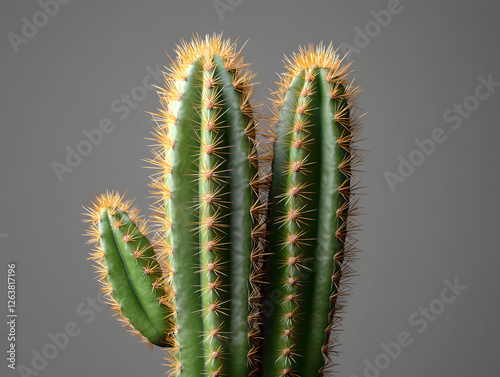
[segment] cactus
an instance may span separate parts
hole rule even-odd
[[[166,283],[163,271],[167,270],[166,266],[162,269],[154,253],[153,248],[145,236],[148,227],[138,215],[138,210],[131,207],[131,202],[124,202],[123,197],[115,193],[111,192],[98,197],[87,212],[91,224],[88,234],[90,238],[89,243],[95,244],[95,249],[91,254],[90,259],[95,260],[98,279],[102,285],[104,297],[119,320],[133,335],[137,335],[144,342],[151,346],[169,347],[173,346],[172,322],[171,289]]]
[[[313,376],[323,372],[324,357],[331,355],[332,341],[330,335],[341,309],[339,285],[341,276],[348,277],[349,271],[344,262],[355,251],[352,243],[346,243],[346,233],[354,231],[351,219],[356,204],[351,200],[353,191],[351,176],[360,159],[352,149],[358,126],[356,118],[352,113],[355,108],[354,99],[358,90],[347,81],[349,65],[343,65],[331,46],[303,47],[286,62],[286,73],[282,75],[278,91],[274,93],[274,122],[276,131],[271,192],[269,248],[271,252],[267,262],[269,284],[266,288],[267,296],[273,295],[278,304],[264,323],[263,376],[288,375]]]
[[[344,66],[331,46],[303,49],[286,61],[287,72],[282,76],[278,91],[274,95],[272,125],[268,130],[261,126],[257,108],[253,103],[253,77],[235,44],[216,34],[180,43],[168,74],[164,74],[164,87],[158,88],[162,107],[153,117],[155,121],[153,157],[147,160],[157,169],[150,185],[156,197],[152,219],[157,228],[153,240],[148,242],[148,227],[123,197],[113,192],[98,196],[88,211],[90,226],[88,234],[95,248],[90,258],[95,261],[97,274],[107,300],[122,324],[148,344],[166,348],[169,373],[185,377],[212,376],[313,376],[324,372],[337,340],[331,338],[340,318],[346,283],[350,273],[349,262],[355,249],[352,233],[357,228],[352,219],[357,207],[353,194],[356,189],[354,172],[360,159],[354,148],[358,132],[355,98],[358,90],[347,79],[349,64]],[[270,165],[273,174],[266,173]]]

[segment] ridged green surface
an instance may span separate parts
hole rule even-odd
[[[199,243],[198,234],[194,231],[199,221],[199,214],[187,208],[195,205],[198,198],[197,181],[194,173],[198,171],[195,156],[199,155],[199,147],[195,141],[199,134],[199,115],[194,109],[199,108],[201,104],[200,93],[200,78],[202,71],[201,63],[197,60],[189,70],[187,80],[182,85],[182,98],[177,107],[177,124],[168,128],[169,136],[174,140],[175,146],[169,153],[173,168],[171,173],[165,177],[165,185],[171,189],[171,198],[165,205],[166,216],[172,221],[172,228],[168,234],[167,240],[172,247],[172,254],[169,260],[173,271],[172,285],[175,291],[175,297],[174,301],[177,308],[177,315],[175,319],[178,330],[176,338],[180,348],[177,357],[182,366],[182,374],[186,376],[202,375],[203,367],[203,349],[200,337],[203,332],[203,323],[201,319],[200,282],[200,275],[196,272],[200,269]]]
[[[165,177],[165,184],[171,192],[171,198],[165,204],[166,215],[172,223],[172,229],[168,232],[167,241],[173,248],[169,258],[173,271],[172,284],[176,293],[174,303],[177,309],[176,321],[178,332],[176,337],[179,347],[176,357],[181,367],[180,376],[223,375],[248,375],[247,354],[250,348],[247,337],[249,308],[248,300],[251,265],[250,255],[253,245],[251,234],[253,224],[251,210],[253,199],[250,182],[257,170],[250,163],[251,142],[245,131],[251,121],[250,117],[242,113],[240,93],[233,87],[233,73],[226,70],[223,60],[217,56],[197,58],[189,69],[186,80],[180,84],[181,99],[174,104],[177,123],[168,127],[168,134],[175,146],[167,153],[172,166],[172,172]]]
[[[221,336],[228,333],[229,328],[227,306],[229,294],[225,288],[229,282],[227,277],[217,272],[216,266],[223,261],[228,261],[227,245],[230,238],[222,230],[228,230],[229,220],[227,208],[214,204],[221,201],[229,202],[229,186],[223,179],[221,172],[227,171],[227,163],[220,152],[227,148],[227,142],[216,130],[208,130],[203,125],[216,117],[215,100],[219,91],[219,84],[215,83],[213,70],[203,70],[203,79],[202,96],[200,127],[201,137],[199,175],[200,229],[201,287],[203,293],[202,300],[202,315],[204,319],[204,359],[206,372],[209,376],[215,371],[223,369],[222,355],[225,350],[225,344]],[[216,358],[214,353],[221,354]],[[212,175],[211,179],[206,177]]]
[[[141,234],[139,229],[130,219],[126,213],[118,209],[102,209],[99,225],[101,236],[100,242],[105,254],[103,262],[108,270],[107,280],[113,289],[112,298],[120,304],[123,315],[130,320],[131,325],[153,344],[162,347],[172,346],[172,339],[167,336],[167,330],[171,325],[166,317],[169,315],[166,307],[160,304],[160,300],[165,293],[161,287],[156,285],[162,282],[162,273],[154,254],[153,249],[148,240]]]
[[[330,297],[337,290],[332,284],[335,263],[334,258],[343,252],[343,237],[342,230],[345,225],[338,212],[347,199],[338,190],[346,184],[345,165],[341,163],[348,157],[348,152],[338,144],[337,139],[346,134],[346,128],[334,119],[345,104],[342,99],[330,99],[331,84],[326,78],[327,71],[321,68],[314,68],[309,70],[303,69],[293,79],[285,97],[285,101],[280,111],[275,146],[271,200],[269,248],[272,252],[268,262],[270,284],[266,289],[267,293],[278,292],[273,313],[265,319],[263,376],[272,376],[293,374],[305,377],[316,376],[324,363],[322,349],[326,342],[325,331],[330,323]]]

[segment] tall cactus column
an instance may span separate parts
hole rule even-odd
[[[156,116],[158,127],[156,131],[157,147],[154,162],[160,170],[157,180],[153,184],[165,208],[158,213],[161,235],[158,241],[163,257],[173,267],[169,280],[175,293],[176,352],[172,367],[175,373],[186,377],[234,375],[246,375],[250,372],[247,357],[257,343],[247,338],[253,334],[248,320],[253,309],[249,302],[253,280],[258,274],[258,267],[252,263],[252,253],[259,252],[257,239],[251,235],[259,227],[260,215],[254,210],[259,207],[257,194],[258,188],[254,113],[249,102],[253,90],[249,82],[253,74],[245,70],[242,58],[233,45],[216,36],[202,40],[195,39],[178,47],[176,60],[165,81],[165,88],[160,92],[163,108]]]
[[[321,46],[302,49],[286,63],[287,72],[281,77],[280,87],[274,100],[276,132],[271,193],[268,275],[270,283],[266,291],[269,296],[277,298],[273,312],[265,319],[263,376],[294,375],[304,377],[316,376],[323,373],[324,360],[331,352],[330,333],[340,311],[339,290],[340,277],[348,272],[344,261],[354,250],[346,241],[346,233],[352,231],[352,172],[357,160],[353,147],[357,124],[352,112],[355,107],[354,100],[357,90],[347,82],[347,65],[342,66],[333,48]]]

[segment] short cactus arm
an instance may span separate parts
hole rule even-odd
[[[103,286],[105,296],[121,322],[144,341],[163,347],[169,347],[173,345],[172,333],[171,312],[168,305],[169,297],[163,274],[155,255],[153,248],[144,235],[144,227],[136,225],[141,222],[136,216],[137,211],[128,208],[128,204],[123,204],[120,197],[116,194],[107,194],[97,198],[94,208],[90,209],[92,241],[96,243],[96,250],[91,257],[97,264],[98,276]]]

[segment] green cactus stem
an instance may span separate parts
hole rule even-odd
[[[125,327],[144,342],[150,345],[154,344],[161,347],[170,347],[174,345],[172,330],[171,292],[165,282],[165,277],[151,245],[145,235],[148,229],[138,216],[138,211],[130,206],[131,202],[124,202],[121,196],[112,192],[97,197],[92,207],[88,209],[90,228],[88,233],[95,249],[90,258],[95,261],[98,278],[101,283],[104,295],[118,319]]]
[[[349,269],[346,260],[353,252],[354,247],[345,237],[353,231],[353,172],[359,160],[353,149],[357,128],[356,118],[353,114],[357,89],[347,82],[348,65],[343,65],[333,48],[321,46],[302,49],[285,62],[287,71],[282,77],[274,102],[276,132],[270,205],[270,225],[268,269],[269,285],[266,289],[268,297],[277,296],[273,311],[264,321],[263,376],[296,376],[307,377],[321,375],[325,366],[324,357],[330,359],[335,339],[329,339],[341,309],[340,279],[348,278]]]
[[[196,38],[190,43],[183,42],[177,49],[177,58],[165,79],[165,87],[159,92],[163,108],[154,116],[158,126],[155,131],[157,146],[153,162],[160,170],[152,185],[159,196],[158,201],[165,206],[157,212],[157,221],[162,232],[157,242],[161,252],[172,266],[172,274],[168,279],[174,290],[176,334],[175,359],[170,363],[173,373],[188,377],[233,375],[238,376],[248,375],[256,367],[255,350],[259,345],[259,334],[253,329],[259,303],[248,298],[258,296],[256,279],[260,278],[260,264],[253,262],[261,251],[259,242],[262,205],[258,202],[259,181],[257,164],[254,111],[249,103],[253,92],[250,82],[253,75],[245,69],[241,54],[235,50],[235,45],[215,35],[204,39]]]

